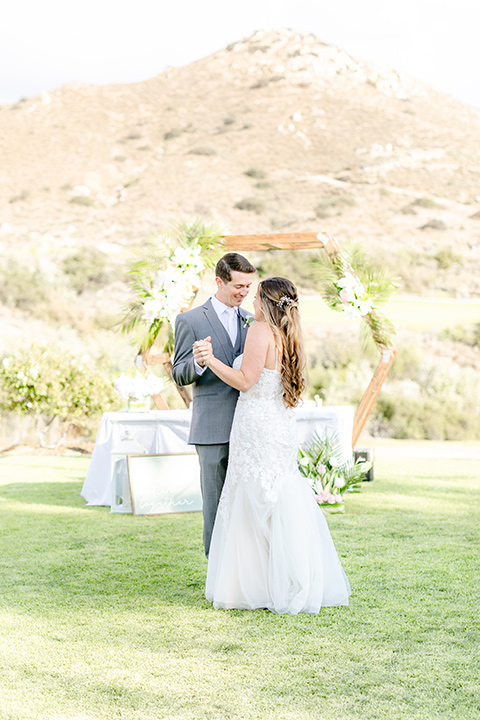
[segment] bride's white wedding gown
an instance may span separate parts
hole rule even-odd
[[[350,586],[335,549],[323,512],[318,506],[308,482],[298,471],[296,424],[294,411],[285,407],[280,373],[275,370],[264,369],[255,385],[248,391],[240,394],[231,431],[228,470],[217,514],[210,547],[205,595],[215,608],[268,609],[277,613],[295,614],[299,612],[318,613],[322,606],[348,605]],[[242,359],[240,355],[233,366],[239,368]]]

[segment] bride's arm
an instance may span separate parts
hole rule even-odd
[[[269,345],[273,340],[272,332],[266,323],[257,322],[253,324],[247,333],[241,369],[237,370],[223,363],[213,356],[210,343],[199,355],[207,367],[216,375],[227,384],[242,392],[249,390],[257,381],[264,367]]]

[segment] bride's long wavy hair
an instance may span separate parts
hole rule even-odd
[[[282,348],[281,365],[282,382],[284,391],[283,395],[285,403],[288,407],[294,407],[298,404],[301,395],[305,388],[306,382],[304,373],[306,364],[298,306],[298,295],[296,287],[290,280],[280,277],[273,277],[262,281],[257,288],[265,321],[271,326],[278,346]]]

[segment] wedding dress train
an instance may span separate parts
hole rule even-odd
[[[295,614],[299,612],[318,613],[322,606],[348,605],[350,586],[335,549],[323,512],[318,506],[308,482],[298,471],[296,430],[294,410],[285,407],[280,372],[264,368],[258,381],[248,392],[240,393],[231,432],[228,470],[218,509],[210,547],[205,595],[215,608],[234,609],[251,609],[266,608],[277,613]],[[241,355],[233,366],[241,365]]]

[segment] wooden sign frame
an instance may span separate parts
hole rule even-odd
[[[244,252],[255,251],[309,249],[323,248],[331,256],[336,255],[340,249],[335,239],[327,232],[318,233],[283,233],[244,235],[228,235],[224,237],[226,252]],[[352,438],[352,447],[354,448],[378,397],[382,386],[393,364],[397,351],[394,343],[379,347],[380,359],[372,378],[365,392],[355,413]],[[150,355],[151,347],[140,352],[144,369],[149,365],[163,363],[170,378],[174,383],[170,357],[168,353],[163,353],[156,355]],[[191,396],[187,388],[175,386],[188,408],[191,402]],[[155,406],[159,409],[169,409],[161,394],[154,397]]]
[[[202,500],[200,484],[200,472],[197,453],[184,453],[166,453],[131,455],[127,455],[132,511],[133,516],[166,514],[184,512],[198,512],[202,510]]]

